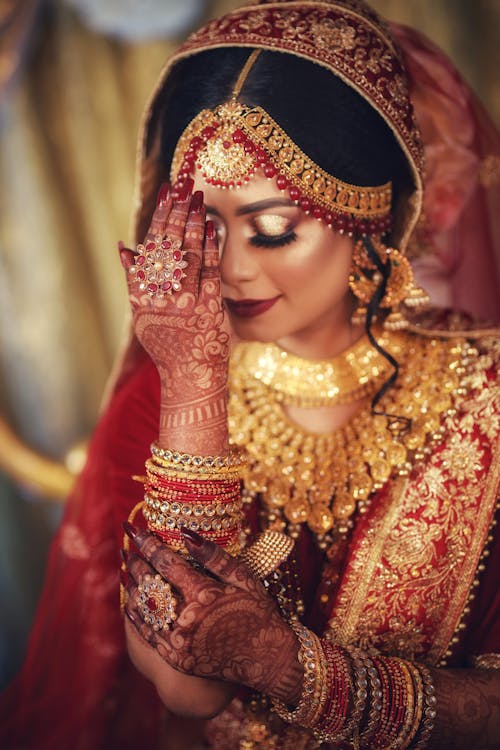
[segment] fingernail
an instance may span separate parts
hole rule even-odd
[[[180,189],[178,195],[179,195],[178,199],[183,202],[187,201],[191,195],[194,182],[192,178],[187,178],[186,180]]]
[[[184,537],[196,547],[200,547],[204,543],[204,539],[200,535],[193,531],[185,527],[181,527],[181,532]]]
[[[130,620],[134,625],[136,625],[137,621],[134,616],[129,610],[125,608],[125,613]]]
[[[191,201],[189,210],[193,212],[201,213],[202,209],[203,209],[204,195],[203,191],[196,191],[193,195]]]
[[[128,536],[134,539],[137,537],[138,533],[139,530],[133,525],[127,521],[125,521],[122,525],[124,530]]]
[[[127,563],[128,555],[128,553],[124,548],[120,549],[120,556],[123,563]]]
[[[125,249],[125,244],[122,240],[118,241],[117,245],[119,253],[121,253],[121,251]]]
[[[206,222],[206,235],[207,239],[214,240],[216,236],[215,227],[214,223],[211,219]]]
[[[170,183],[166,182],[161,185],[157,198],[157,206],[162,207],[166,206],[167,204],[170,192]]]

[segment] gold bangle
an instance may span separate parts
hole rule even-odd
[[[240,467],[230,467],[213,469],[203,468],[197,469],[193,466],[189,466],[184,468],[180,466],[160,463],[150,457],[146,462],[146,471],[148,476],[153,475],[178,481],[183,480],[191,480],[200,481],[205,480],[226,482],[235,481],[239,481],[242,473]]]
[[[437,713],[436,709],[437,703],[432,676],[428,668],[422,664],[414,665],[419,670],[423,685],[423,712],[421,721],[415,739],[414,750],[423,750],[427,745],[434,728],[434,723]]]
[[[227,454],[216,456],[207,456],[197,455],[161,448],[155,441],[150,447],[153,460],[161,466],[182,471],[186,469],[194,473],[208,471],[240,470],[245,463],[244,454],[240,449],[232,448]]]
[[[292,621],[290,625],[297,637],[300,645],[298,659],[304,668],[303,686],[299,702],[294,710],[290,711],[284,703],[276,699],[272,700],[272,708],[282,720],[288,723],[295,724],[311,729],[322,713],[327,695],[327,664],[319,638],[298,621]]]

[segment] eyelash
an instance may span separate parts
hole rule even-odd
[[[290,244],[296,240],[298,235],[292,230],[284,234],[275,236],[271,236],[258,233],[249,239],[251,245],[258,247],[272,247],[270,248],[282,247]]]

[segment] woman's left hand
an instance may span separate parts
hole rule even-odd
[[[184,539],[190,554],[205,570],[197,570],[180,555],[174,552],[154,535],[144,530],[133,530],[130,534],[142,557],[130,555],[127,563],[129,574],[126,611],[142,638],[148,642],[168,664],[180,672],[205,678],[219,679],[246,686],[291,704],[297,703],[302,688],[303,670],[297,659],[298,641],[293,631],[283,619],[275,603],[260,582],[254,578],[244,563],[229,555],[216,545],[191,532]],[[177,600],[176,609],[177,620],[169,627],[156,631],[144,621],[138,605],[139,593],[138,586],[147,574],[153,577],[158,574],[170,584]]]

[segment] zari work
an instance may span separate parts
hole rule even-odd
[[[499,391],[495,380],[498,369],[493,350],[487,350],[477,360],[477,367],[463,378],[452,408],[443,414],[440,439],[424,463],[415,465],[409,477],[394,481],[358,521],[351,541],[349,562],[336,593],[330,604],[330,633],[335,643],[357,643],[364,649],[372,648],[407,659],[425,661],[430,665],[445,664],[459,638],[483,567],[483,557],[487,555],[498,495],[500,475],[500,448]]]

